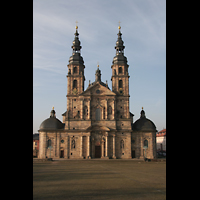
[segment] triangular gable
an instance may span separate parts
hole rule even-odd
[[[98,82],[96,83],[85,90],[85,91],[78,95],[81,96],[87,96],[92,94],[93,95],[102,95],[111,96],[115,96],[116,94],[109,89]],[[99,93],[95,92],[98,90],[101,92]]]

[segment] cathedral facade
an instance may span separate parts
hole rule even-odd
[[[112,83],[112,91],[109,87],[107,83],[102,82],[101,77],[101,71],[98,64],[95,74],[95,81],[89,84],[85,91],[84,83],[85,81],[84,71],[85,67],[83,59],[81,55],[81,47],[79,39],[78,27],[76,26],[75,36],[72,47],[72,55],[69,59],[67,79],[67,110],[62,114],[63,118],[63,122],[56,118],[56,114],[53,107],[49,118],[43,121],[40,126],[39,133],[39,158],[46,158],[83,159],[99,158],[106,159],[114,159],[119,158],[123,159],[140,158],[147,158],[151,159],[156,157],[156,128],[153,122],[146,118],[144,110],[142,109],[140,119],[133,123],[133,115],[129,109],[129,77],[127,59],[124,55],[124,51],[125,47],[122,38],[121,27],[119,26],[118,36],[115,48],[116,54],[111,65],[112,73],[111,79]]]

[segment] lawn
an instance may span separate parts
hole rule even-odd
[[[81,200],[88,199],[103,200],[107,199],[124,200],[132,199],[137,200],[166,200],[166,162],[145,162],[129,160],[123,160],[75,160],[57,161],[49,162],[51,161],[33,163],[33,199],[38,200],[40,199],[45,200],[61,199],[70,200],[80,199]]]

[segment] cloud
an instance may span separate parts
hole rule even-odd
[[[155,95],[156,87],[162,87],[165,91],[165,85],[161,79],[157,80],[158,76],[165,74],[166,56],[166,14],[165,9],[166,5],[166,1],[154,0],[101,0],[72,0],[42,0],[33,0],[33,51],[34,91],[37,91],[37,95],[34,95],[35,107],[41,104],[40,98],[48,100],[51,95],[49,87],[53,85],[52,81],[59,87],[64,89],[65,92],[67,88],[66,82],[67,66],[69,58],[72,54],[71,46],[74,38],[75,26],[75,21],[78,20],[78,28],[82,49],[81,53],[85,63],[85,79],[86,77],[85,87],[87,87],[89,78],[93,82],[98,60],[99,62],[103,81],[108,80],[109,87],[112,88],[110,79],[111,77],[111,67],[113,58],[115,55],[115,45],[117,38],[118,28],[118,21],[121,20],[121,29],[125,47],[125,55],[128,59],[130,79],[130,85],[136,84],[132,87],[129,86],[131,91],[131,98],[134,101],[130,103],[134,108],[138,107],[142,97],[141,90],[138,90],[139,86],[143,84],[144,81],[150,83],[154,80],[154,90],[150,95]],[[162,100],[158,98],[152,105],[156,108],[163,105]],[[148,88],[144,87],[142,91],[144,94],[148,94]],[[142,99],[144,104],[149,99]],[[40,112],[47,112],[41,107]],[[65,93],[59,95],[65,97]],[[37,110],[36,118],[39,115]],[[132,110],[133,114],[136,111]],[[137,101],[135,101],[137,95]]]

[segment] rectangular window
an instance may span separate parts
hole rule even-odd
[[[97,108],[96,111],[96,120],[100,120],[101,118],[100,108]]]

